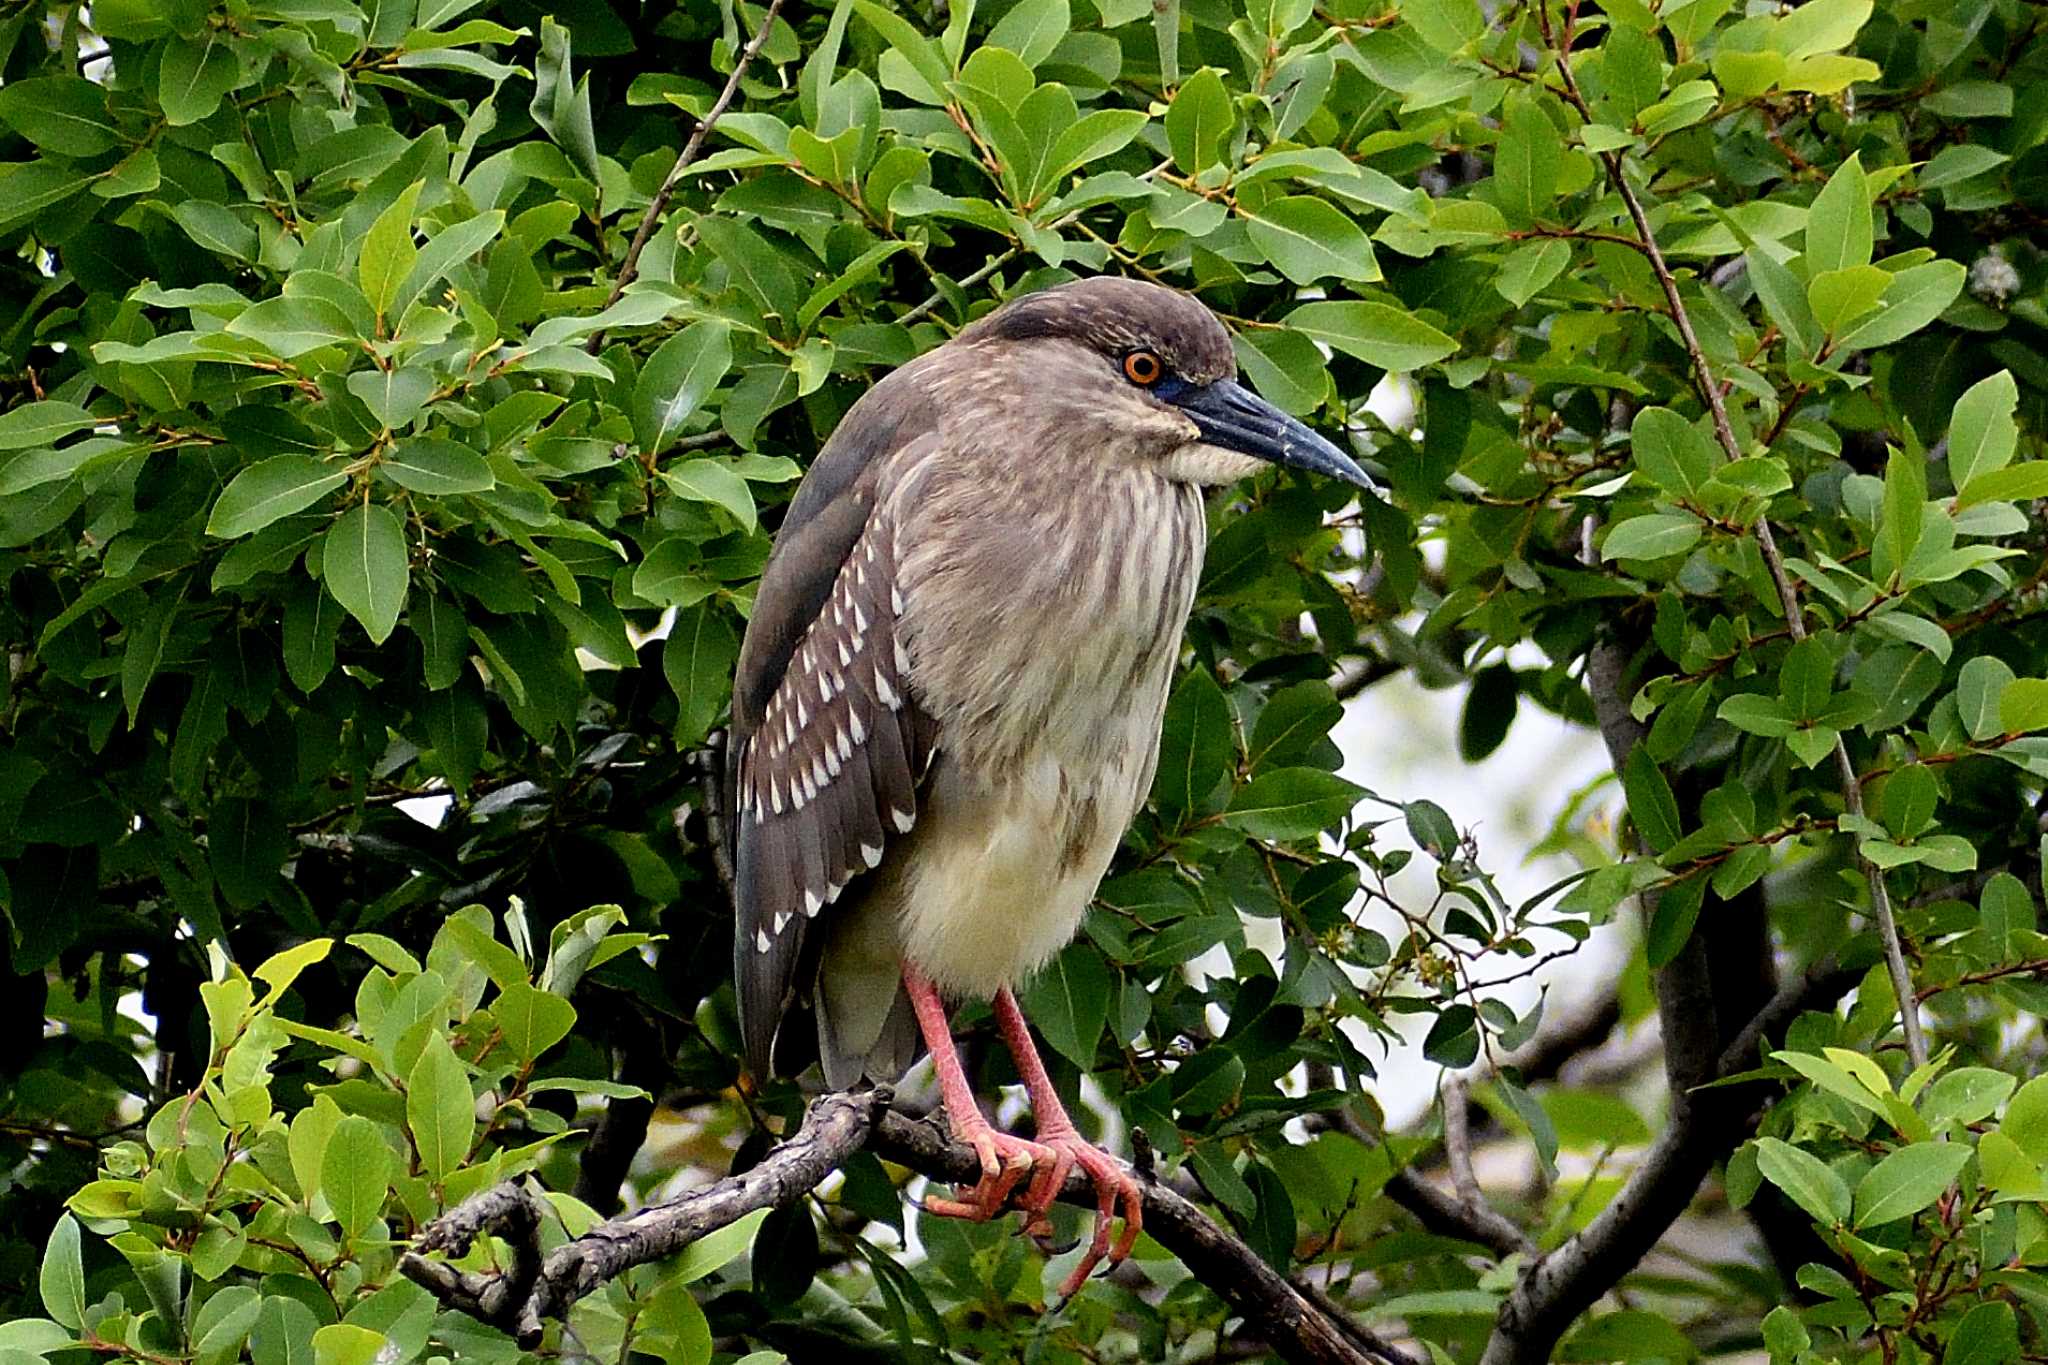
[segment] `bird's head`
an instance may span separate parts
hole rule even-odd
[[[965,329],[952,345],[971,349],[1002,369],[1075,439],[1156,462],[1162,473],[1187,482],[1228,484],[1269,462],[1340,478],[1366,489],[1374,485],[1355,461],[1330,441],[1239,384],[1232,342],[1221,321],[1193,295],[1128,278],[1102,276],[1078,280],[1013,300]]]

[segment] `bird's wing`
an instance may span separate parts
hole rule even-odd
[[[898,622],[904,605],[897,586],[896,527],[875,496],[875,464],[892,449],[857,408],[821,455],[806,484],[827,486],[831,495],[806,506],[800,491],[757,595],[735,685],[730,819],[736,900],[735,974],[748,1068],[759,1078],[769,1075],[775,1032],[790,1004],[808,924],[837,901],[850,882],[877,865],[890,841],[911,829],[918,814],[918,789],[934,750],[935,726],[918,704]],[[863,466],[849,474],[846,465],[857,456]],[[882,423],[891,439],[900,423]]]

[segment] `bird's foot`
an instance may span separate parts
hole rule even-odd
[[[1027,1175],[1057,1160],[1053,1148],[999,1131],[985,1121],[961,1123],[955,1136],[975,1149],[980,1162],[981,1178],[974,1186],[956,1190],[957,1198],[926,1197],[924,1208],[935,1215],[987,1222],[1005,1210],[1014,1191]]]
[[[1034,1231],[1045,1226],[1045,1217],[1072,1169],[1078,1166],[1092,1181],[1096,1190],[1097,1214],[1089,1247],[1057,1292],[1062,1301],[1075,1294],[1105,1257],[1113,1267],[1129,1255],[1142,1229],[1142,1190],[1135,1176],[1122,1163],[1068,1126],[1041,1133],[1036,1145],[1046,1150],[1051,1158],[1036,1164],[1033,1180],[1018,1201],[1026,1216],[1026,1231]],[[1112,1247],[1110,1239],[1111,1225],[1120,1211],[1125,1228]]]

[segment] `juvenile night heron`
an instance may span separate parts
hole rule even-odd
[[[736,979],[747,1066],[768,1076],[785,1016],[807,1002],[827,1083],[894,1080],[929,1047],[952,1131],[979,1152],[983,1178],[960,1198],[928,1201],[936,1213],[987,1220],[1015,1201],[1035,1226],[1074,1165],[1095,1181],[1099,1208],[1093,1243],[1061,1293],[1070,1294],[1105,1255],[1115,1212],[1126,1220],[1113,1260],[1126,1255],[1138,1232],[1140,1196],[1133,1176],[1076,1132],[1038,1057],[1012,991],[1071,939],[1153,775],[1164,703],[1206,543],[1203,486],[1234,482],[1270,460],[1370,486],[1362,469],[1335,446],[1237,384],[1231,340],[1216,316],[1189,295],[1132,280],[1101,276],[1015,299],[881,381],[849,410],[797,490],[765,569],[739,662],[732,707],[733,858],[737,890]],[[1035,1108],[1035,1141],[995,1131],[975,1103],[947,1026],[946,999],[988,998]]]

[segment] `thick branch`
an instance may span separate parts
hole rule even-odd
[[[1365,1362],[1371,1359],[1347,1330],[1307,1298],[1240,1240],[1223,1229],[1193,1204],[1155,1180],[1145,1180],[1143,1206],[1144,1230],[1170,1251],[1199,1279],[1246,1319],[1248,1329],[1265,1340],[1282,1359],[1292,1362]],[[971,1148],[949,1140],[936,1126],[891,1112],[880,1119],[871,1146],[878,1155],[937,1179],[969,1184],[979,1177],[979,1161]],[[1077,1174],[1062,1188],[1061,1199],[1093,1208],[1096,1196],[1086,1178]],[[1384,1345],[1374,1352],[1382,1361],[1406,1362],[1407,1356]]]
[[[520,1187],[508,1182],[468,1201],[428,1225],[400,1261],[400,1270],[450,1306],[508,1331],[529,1351],[541,1342],[546,1317],[561,1317],[573,1303],[632,1267],[669,1257],[703,1236],[758,1209],[784,1206],[800,1199],[867,1142],[875,1117],[892,1096],[885,1086],[872,1091],[829,1093],[812,1102],[798,1131],[752,1169],[681,1197],[601,1224],[533,1264],[525,1247],[537,1248],[540,1204]],[[426,1258],[426,1251],[464,1252],[479,1234],[507,1235],[516,1248],[513,1268],[493,1276],[464,1271]]]
[[[1755,1115],[1772,1091],[1767,1083],[1755,1083],[1688,1096],[1687,1113],[1673,1116],[1644,1160],[1606,1208],[1585,1229],[1526,1269],[1504,1305],[1481,1365],[1547,1361],[1564,1328],[1644,1256],[1687,1203],[1714,1162],[1752,1129]],[[1712,1070],[1716,1080],[1755,1066],[1764,1043],[1782,1041],[1786,1029],[1802,1011],[1833,1005],[1861,976],[1829,959],[1785,985],[1720,1054]]]
[[[507,1181],[430,1222],[400,1261],[400,1270],[447,1305],[508,1331],[528,1350],[540,1343],[546,1318],[563,1316],[576,1301],[632,1267],[662,1259],[757,1209],[785,1206],[801,1198],[863,1147],[933,1179],[970,1184],[981,1174],[977,1155],[931,1123],[886,1110],[891,1092],[885,1087],[873,1091],[828,1093],[813,1101],[798,1131],[753,1168],[677,1199],[607,1222],[541,1258],[538,1233],[545,1206],[522,1186]],[[1149,1177],[1144,1183],[1144,1228],[1243,1317],[1247,1331],[1260,1337],[1283,1359],[1303,1365],[1417,1365],[1406,1355],[1283,1278],[1246,1245],[1166,1185]],[[512,1265],[497,1274],[465,1271],[427,1257],[427,1252],[465,1253],[478,1236],[495,1234],[513,1244]],[[1096,1195],[1087,1177],[1076,1172],[1061,1190],[1060,1199],[1093,1209]]]

